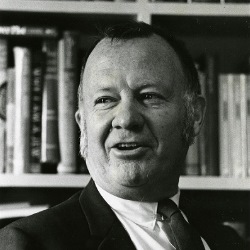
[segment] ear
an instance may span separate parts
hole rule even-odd
[[[75,114],[75,119],[80,129],[81,129],[81,119],[82,121],[80,110],[78,109]]]
[[[206,101],[204,97],[202,96],[198,96],[198,97],[195,104],[194,124],[194,135],[197,136],[199,134],[204,121],[206,109]]]

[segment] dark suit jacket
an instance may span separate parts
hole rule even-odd
[[[0,231],[0,250],[79,250],[96,249],[105,250],[103,249],[132,250],[135,248],[129,236],[119,221],[106,202],[102,198],[97,190],[93,181],[92,180],[82,192],[77,193],[68,200],[50,209],[14,222]],[[194,224],[202,236],[207,242],[212,250],[240,250],[244,249],[239,237],[230,229],[225,227],[212,225],[210,220],[205,222],[199,218],[195,220],[192,219],[189,206],[187,204],[187,209],[183,206],[182,210],[188,215],[189,221],[194,221]]]

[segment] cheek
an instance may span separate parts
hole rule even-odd
[[[89,147],[93,148],[95,150],[103,150],[105,146],[105,142],[109,133],[111,126],[111,121],[112,121],[110,117],[106,115],[101,115],[93,114],[92,116],[91,114],[87,120],[87,127],[88,143]]]
[[[176,140],[182,136],[183,124],[183,122],[181,116],[177,112],[173,114],[166,113],[164,114],[160,114],[150,119],[151,121],[151,125],[149,125],[152,129],[154,132],[155,136],[159,138],[159,139],[168,142],[172,137]]]

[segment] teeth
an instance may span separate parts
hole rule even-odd
[[[119,143],[118,146],[118,148],[125,149],[131,148],[135,148],[139,146],[138,145],[137,143]]]

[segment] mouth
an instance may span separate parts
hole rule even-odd
[[[119,143],[115,145],[115,149],[116,148],[119,150],[123,150],[121,151],[125,150],[127,151],[130,150],[134,150],[139,148],[140,146],[141,148],[141,145],[137,143],[133,142],[131,143]]]
[[[141,157],[147,153],[149,149],[149,147],[141,143],[135,142],[121,142],[123,143],[118,143],[113,146],[111,151],[113,156],[114,155],[117,158],[129,160],[127,159],[137,159]]]

